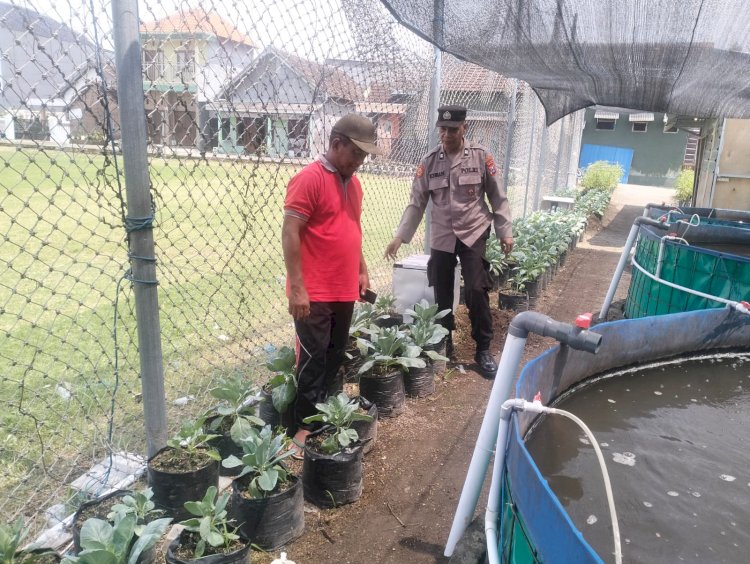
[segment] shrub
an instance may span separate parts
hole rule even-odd
[[[615,189],[624,172],[622,165],[610,163],[603,161],[598,161],[589,165],[584,173],[580,183],[583,188],[584,193],[590,190],[610,190]]]
[[[679,203],[688,203],[692,200],[694,183],[694,170],[690,169],[683,169],[678,175],[675,181],[675,186],[674,184],[676,198]]]

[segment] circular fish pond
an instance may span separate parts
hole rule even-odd
[[[576,414],[589,426],[605,456],[617,508],[624,562],[745,562],[750,541],[750,433],[750,354],[724,354],[658,363],[650,366],[628,369],[582,383],[562,395],[553,406]],[[542,475],[586,540],[605,561],[611,560],[613,544],[611,527],[601,470],[589,442],[579,427],[564,417],[544,416],[532,428],[526,438],[526,445]]]

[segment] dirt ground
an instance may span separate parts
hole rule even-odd
[[[456,359],[438,381],[435,394],[427,398],[408,400],[405,412],[397,418],[380,420],[376,447],[364,458],[364,493],[358,502],[329,511],[306,505],[306,534],[284,549],[288,558],[299,564],[322,563],[424,563],[447,562],[443,552],[492,383],[478,375],[473,364],[474,346],[470,336],[465,307],[460,305],[457,317]],[[534,308],[559,321],[573,322],[578,314],[600,310],[633,220],[648,202],[660,203],[671,200],[674,190],[622,184],[615,192],[603,220],[590,222],[583,241],[572,252]],[[494,309],[495,336],[492,348],[498,361],[513,312]],[[530,335],[522,362],[528,361],[555,344],[552,340]],[[630,276],[627,268],[615,294],[615,306],[626,297]],[[253,561],[267,563],[279,555],[256,555]],[[617,315],[617,307],[613,307],[611,317]],[[491,298],[497,305],[495,293]]]

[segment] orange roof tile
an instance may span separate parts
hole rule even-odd
[[[442,86],[443,90],[460,91],[503,91],[506,86],[507,78],[495,72],[474,64],[456,60],[448,62],[444,60]]]
[[[141,27],[141,32],[152,33],[202,33],[209,34],[253,47],[255,46],[254,42],[230,23],[222,19],[217,13],[199,8],[185,12],[178,12],[169,16],[156,21],[143,23]]]

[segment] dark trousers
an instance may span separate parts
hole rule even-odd
[[[340,392],[344,381],[338,377],[338,372],[343,360],[348,338],[354,302],[310,302],[310,314],[305,320],[294,320],[297,337],[297,395],[294,406],[294,421],[297,427],[313,428],[303,423],[303,419],[316,413],[315,404],[325,401],[329,394]]]
[[[471,326],[471,336],[476,341],[476,351],[489,350],[493,334],[493,325],[488,293],[491,287],[489,272],[489,264],[484,258],[486,243],[489,234],[489,230],[470,247],[458,240],[454,253],[432,249],[428,265],[428,274],[429,284],[434,287],[435,300],[440,310],[453,308],[455,268],[459,257],[464,284],[465,300],[468,309]],[[452,310],[449,315],[440,320],[447,329],[452,330],[456,327]]]

